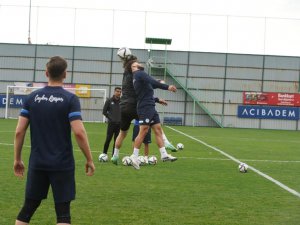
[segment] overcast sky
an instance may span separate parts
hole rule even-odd
[[[128,10],[149,11],[176,12],[208,14],[231,15],[254,16],[271,17],[276,17],[299,18],[300,2],[299,0],[187,0],[181,1],[159,0],[150,0],[152,1],[144,0],[107,0],[31,0],[33,6],[69,7],[75,8],[110,9]],[[0,5],[29,5],[30,0],[4,0],[0,0]]]
[[[300,35],[300,0],[187,0],[181,1],[159,0],[104,0],[31,0],[32,9],[31,27],[30,31],[33,43],[46,44],[81,45],[110,47],[125,46],[136,48],[147,48],[144,42],[145,35],[166,38],[172,38],[173,42],[169,49],[173,50],[246,53],[257,54],[271,54],[300,56],[300,45],[298,40]],[[30,0],[0,0],[0,25],[1,31],[0,42],[27,42],[16,32],[28,33],[28,8]],[[53,36],[53,31],[49,31],[55,22],[57,32],[65,29],[66,35],[61,37]],[[67,24],[77,24],[73,25],[60,26],[58,21],[63,21]],[[8,5],[23,6],[22,10],[16,7],[8,7]],[[62,9],[49,9],[45,7],[57,7]],[[17,28],[15,32],[11,32],[13,27]]]

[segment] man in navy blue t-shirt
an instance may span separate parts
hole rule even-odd
[[[156,141],[160,151],[162,161],[174,161],[178,159],[167,153],[164,143],[163,138],[161,125],[159,116],[155,108],[155,104],[156,100],[154,97],[154,89],[157,88],[174,92],[178,89],[173,85],[169,85],[162,83],[157,80],[153,78],[144,71],[143,67],[139,64],[137,60],[133,60],[127,64],[133,74],[133,84],[135,92],[137,96],[137,111],[139,119],[140,128],[139,133],[135,140],[133,153],[131,157],[133,166],[137,169],[139,169],[138,163],[135,163],[138,155],[140,147],[150,127],[153,131],[156,138]]]
[[[48,86],[35,91],[28,95],[21,111],[15,135],[14,158],[14,172],[16,176],[22,177],[24,173],[25,169],[21,156],[23,144],[27,128],[30,126],[31,152],[30,153],[24,205],[17,217],[15,225],[24,225],[29,224],[31,218],[43,199],[47,198],[48,190],[51,184],[54,200],[58,224],[71,224],[70,209],[70,202],[75,199],[75,167],[71,137],[71,130],[73,131],[77,142],[86,159],[85,171],[88,176],[92,176],[95,169],[86,132],[82,122],[80,105],[78,97],[74,94],[63,89],[62,85],[66,75],[67,64],[66,60],[59,56],[55,56],[50,59],[46,67],[46,75],[48,79]]]

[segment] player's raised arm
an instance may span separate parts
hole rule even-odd
[[[177,90],[176,86],[172,85],[169,85],[168,90],[172,92],[176,92]]]

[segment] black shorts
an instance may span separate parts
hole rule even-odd
[[[121,111],[121,117],[120,130],[125,131],[127,131],[129,128],[133,119],[138,119],[138,117],[136,109],[136,104],[125,104],[127,105],[123,106],[120,107]]]
[[[48,194],[49,186],[51,185],[53,196],[55,203],[59,203],[68,202],[75,199],[75,174],[74,170],[60,171],[49,171],[30,169],[29,167],[28,171],[26,187],[26,198],[35,200],[39,200],[46,199]]]
[[[150,107],[143,107],[138,109],[138,113],[139,121],[140,125],[148,125],[152,126],[152,125],[160,123],[160,119],[158,114],[154,107],[152,106],[148,106]]]
[[[148,144],[151,143],[151,129],[150,127],[143,141],[144,144]],[[132,140],[133,141],[135,141],[135,139],[138,135],[139,131],[139,127],[138,125],[134,125],[133,129]]]

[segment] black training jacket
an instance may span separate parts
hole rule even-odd
[[[114,96],[110,98],[106,100],[106,101],[103,108],[103,115],[105,115],[110,123],[120,123],[121,114],[120,109],[120,99],[116,99]]]

